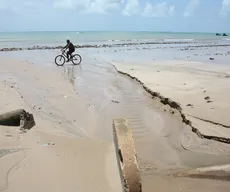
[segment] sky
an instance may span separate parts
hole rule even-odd
[[[186,32],[215,32],[225,33],[230,32],[230,0],[0,0],[0,31],[4,32],[13,31],[163,31]]]

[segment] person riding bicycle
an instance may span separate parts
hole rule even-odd
[[[67,62],[69,62],[69,57],[70,55],[72,58],[72,54],[75,50],[75,49],[74,45],[69,41],[71,40],[67,40],[67,44],[62,50],[66,49],[70,49],[67,51]]]

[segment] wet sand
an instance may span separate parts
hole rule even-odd
[[[74,191],[121,191],[120,177],[119,177],[114,147],[112,141],[103,141],[100,139],[91,139],[90,136],[94,131],[95,113],[86,107],[89,103],[78,97],[71,84],[66,81],[56,68],[46,68],[38,66],[25,62],[14,61],[6,59],[0,59],[4,68],[1,72],[1,113],[23,107],[34,114],[36,125],[33,129],[24,134],[20,134],[18,128],[12,127],[0,127],[0,152],[1,156],[0,161],[0,190],[3,191]]]
[[[31,63],[5,60],[0,59],[4,66],[0,72],[2,98],[1,113],[16,107],[28,108],[35,116],[37,127],[25,134],[21,135],[12,128],[1,128],[1,136],[4,143],[0,145],[1,149],[14,148],[32,148],[18,153],[11,153],[0,158],[1,164],[12,162],[1,176],[7,177],[7,191],[21,190],[28,191],[37,186],[37,191],[63,191],[66,185],[68,191],[116,191],[121,191],[114,152],[112,134],[112,118],[126,118],[133,132],[143,184],[143,191],[153,191],[154,189],[168,191],[228,191],[230,186],[229,182],[220,180],[185,178],[195,168],[226,164],[230,163],[229,145],[211,140],[201,139],[193,132],[190,127],[184,124],[177,111],[173,110],[157,101],[152,100],[149,94],[145,92],[138,83],[125,76],[120,75],[113,66],[105,62],[96,60],[89,54],[83,53],[84,62],[79,66],[66,65],[58,68],[54,66],[39,66]],[[54,142],[55,145],[47,148],[40,145],[49,142]],[[13,140],[9,140],[5,133],[12,131]],[[16,102],[9,102],[8,99],[13,97]],[[49,173],[39,177],[38,177],[44,171]],[[17,87],[12,89],[11,85],[16,83]],[[177,177],[183,172],[183,178]],[[27,181],[28,177],[31,181],[31,186]],[[0,186],[5,186],[4,181]],[[21,96],[15,96],[18,92]],[[86,170],[90,171],[83,174]],[[99,173],[100,177],[96,177]]]
[[[81,80],[82,74],[78,69],[71,66],[66,66],[65,69],[66,78],[70,80],[76,79],[75,82],[82,82],[75,84],[76,89],[81,96],[82,93],[87,100],[93,97],[96,100],[94,105],[98,104],[97,96],[100,95],[101,88],[110,85],[110,90],[109,95],[111,99],[110,105],[101,111],[105,111],[103,116],[111,118],[117,118],[117,113],[115,116],[109,117],[108,114],[116,113],[118,107],[121,107],[119,114],[128,119],[135,139],[139,162],[143,179],[145,184],[143,187],[145,191],[150,191],[154,188],[160,190],[166,190],[163,182],[171,181],[175,191],[179,189],[182,182],[186,181],[183,190],[186,191],[192,186],[192,188],[203,185],[204,181],[203,182],[198,179],[189,180],[183,179],[174,179],[170,175],[177,175],[188,170],[193,170],[199,167],[206,167],[214,165],[227,164],[230,162],[229,149],[229,145],[199,138],[196,134],[192,132],[190,127],[183,124],[181,118],[177,116],[176,109],[174,115],[170,114],[171,109],[151,99],[149,94],[146,93],[138,83],[127,77],[117,75],[117,71],[107,64],[99,61],[97,64],[87,66],[87,63],[83,66],[85,74]],[[200,188],[201,191],[210,190],[214,187],[210,185],[205,187]],[[90,89],[86,88],[91,85],[94,78],[97,80]],[[105,98],[101,97],[101,103],[105,102]],[[152,182],[156,179],[162,182]],[[111,76],[114,72],[115,80]],[[107,127],[110,126],[111,119],[109,121]],[[114,104],[117,108],[111,108]],[[77,74],[75,78],[73,74]],[[91,72],[86,74],[86,71]],[[226,190],[228,185],[227,183]]]

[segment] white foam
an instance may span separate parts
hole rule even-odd
[[[165,39],[163,40],[167,42],[170,41],[176,42],[185,41],[194,41],[194,39]]]
[[[121,41],[123,40],[106,40],[109,42],[116,42]]]

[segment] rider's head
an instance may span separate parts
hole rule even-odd
[[[70,40],[65,41],[69,44],[70,42]]]

